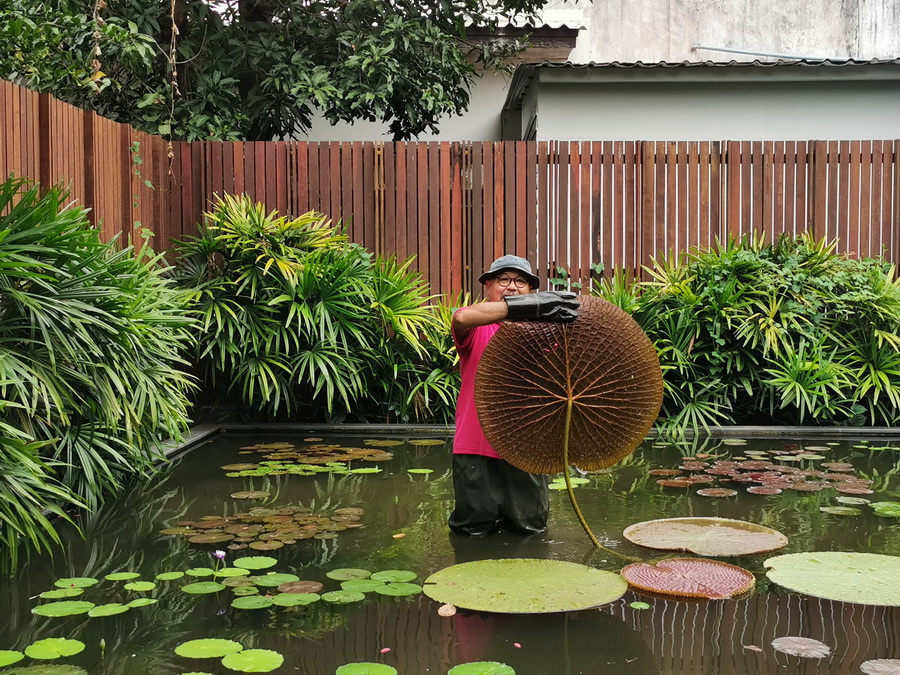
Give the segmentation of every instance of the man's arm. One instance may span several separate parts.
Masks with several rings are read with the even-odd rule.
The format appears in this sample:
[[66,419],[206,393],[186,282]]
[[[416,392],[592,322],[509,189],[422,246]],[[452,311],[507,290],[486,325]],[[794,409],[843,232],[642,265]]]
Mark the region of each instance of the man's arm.
[[470,332],[476,327],[500,322],[507,318],[508,306],[504,300],[497,302],[484,302],[458,310],[453,314],[451,328],[458,342],[463,342]]

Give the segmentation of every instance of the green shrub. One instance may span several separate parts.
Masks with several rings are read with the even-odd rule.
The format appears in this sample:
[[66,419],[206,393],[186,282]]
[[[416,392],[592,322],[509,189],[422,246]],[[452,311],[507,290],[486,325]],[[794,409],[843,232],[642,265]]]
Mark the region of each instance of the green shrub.
[[808,236],[782,237],[772,244],[749,237],[685,256],[678,263],[668,260],[655,262],[648,282],[628,284],[621,276],[605,280],[594,291],[630,312],[658,346],[666,390],[660,423],[672,431],[721,423],[848,424],[896,424],[900,419],[900,287],[889,264],[879,259],[855,260],[835,253],[835,246]]
[[56,535],[41,510],[45,507],[58,514],[70,506],[95,507],[104,496],[119,491],[130,476],[151,472],[159,456],[159,443],[186,430],[189,379],[177,354],[183,351],[189,322],[184,310],[184,294],[165,278],[158,256],[101,242],[82,209],[64,205],[68,195],[56,188],[43,190],[13,178],[0,185],[0,477],[0,539],[11,551],[18,536],[44,548]]
[[211,402],[234,404],[268,418],[343,420],[347,415],[371,421],[451,420],[458,387],[446,309],[428,303],[432,299],[420,275],[410,270],[411,261],[377,258],[360,246],[352,243],[321,214],[311,212],[292,219],[266,210],[245,196],[225,196],[207,214],[199,236],[177,243],[176,279],[192,293],[192,309],[200,324],[194,344],[194,360]]

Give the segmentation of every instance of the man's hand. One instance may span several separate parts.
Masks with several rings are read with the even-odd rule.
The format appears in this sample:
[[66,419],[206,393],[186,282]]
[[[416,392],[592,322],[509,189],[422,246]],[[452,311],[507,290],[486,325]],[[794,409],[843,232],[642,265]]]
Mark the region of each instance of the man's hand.
[[580,304],[574,292],[554,291],[545,291],[526,295],[508,296],[504,298],[508,308],[507,320],[520,321],[572,322],[577,318]]

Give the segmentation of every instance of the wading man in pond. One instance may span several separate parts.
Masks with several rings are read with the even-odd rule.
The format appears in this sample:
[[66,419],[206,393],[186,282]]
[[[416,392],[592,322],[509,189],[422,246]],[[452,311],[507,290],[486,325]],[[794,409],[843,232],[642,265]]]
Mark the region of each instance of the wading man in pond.
[[[535,534],[545,531],[549,507],[549,496],[546,476],[528,473],[509,464],[492,448],[484,434],[476,411],[474,395],[476,371],[483,352],[502,321],[540,321],[569,322],[577,319],[579,303],[574,293],[550,291],[538,292],[539,280],[526,259],[512,255],[504,255],[493,262],[490,267],[478,280],[484,284],[486,301],[455,311],[452,321],[452,334],[459,354],[462,383],[456,411],[456,430],[453,449],[453,474],[455,506],[449,520],[450,529],[461,534],[479,536],[492,534],[501,529],[523,534]],[[496,406],[504,406],[508,402],[498,399]]]

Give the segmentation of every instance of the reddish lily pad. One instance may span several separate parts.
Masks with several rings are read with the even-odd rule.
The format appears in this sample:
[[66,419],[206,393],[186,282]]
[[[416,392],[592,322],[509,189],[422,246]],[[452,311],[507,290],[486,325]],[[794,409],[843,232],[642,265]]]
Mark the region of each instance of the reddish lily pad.
[[315,581],[298,580],[298,581],[289,582],[278,585],[278,590],[283,593],[296,594],[318,593],[322,589],[323,585],[321,582]]
[[724,488],[706,488],[697,490],[695,494],[706,497],[717,498],[725,498],[734,496],[738,494],[736,490]]
[[667,595],[720,599],[729,598],[748,591],[755,585],[755,577],[751,572],[729,564],[710,560],[686,558],[668,560],[655,564],[637,563],[629,565],[621,570],[621,574],[630,585],[639,589]]
[[231,494],[231,497],[235,499],[259,499],[267,497],[271,494],[265,491],[257,491],[249,490],[247,491],[239,491]]
[[671,518],[640,522],[624,529],[623,536],[634,544],[660,550],[685,550],[698,555],[727,557],[769,552],[787,546],[788,538],[775,530],[751,522],[721,518]]

